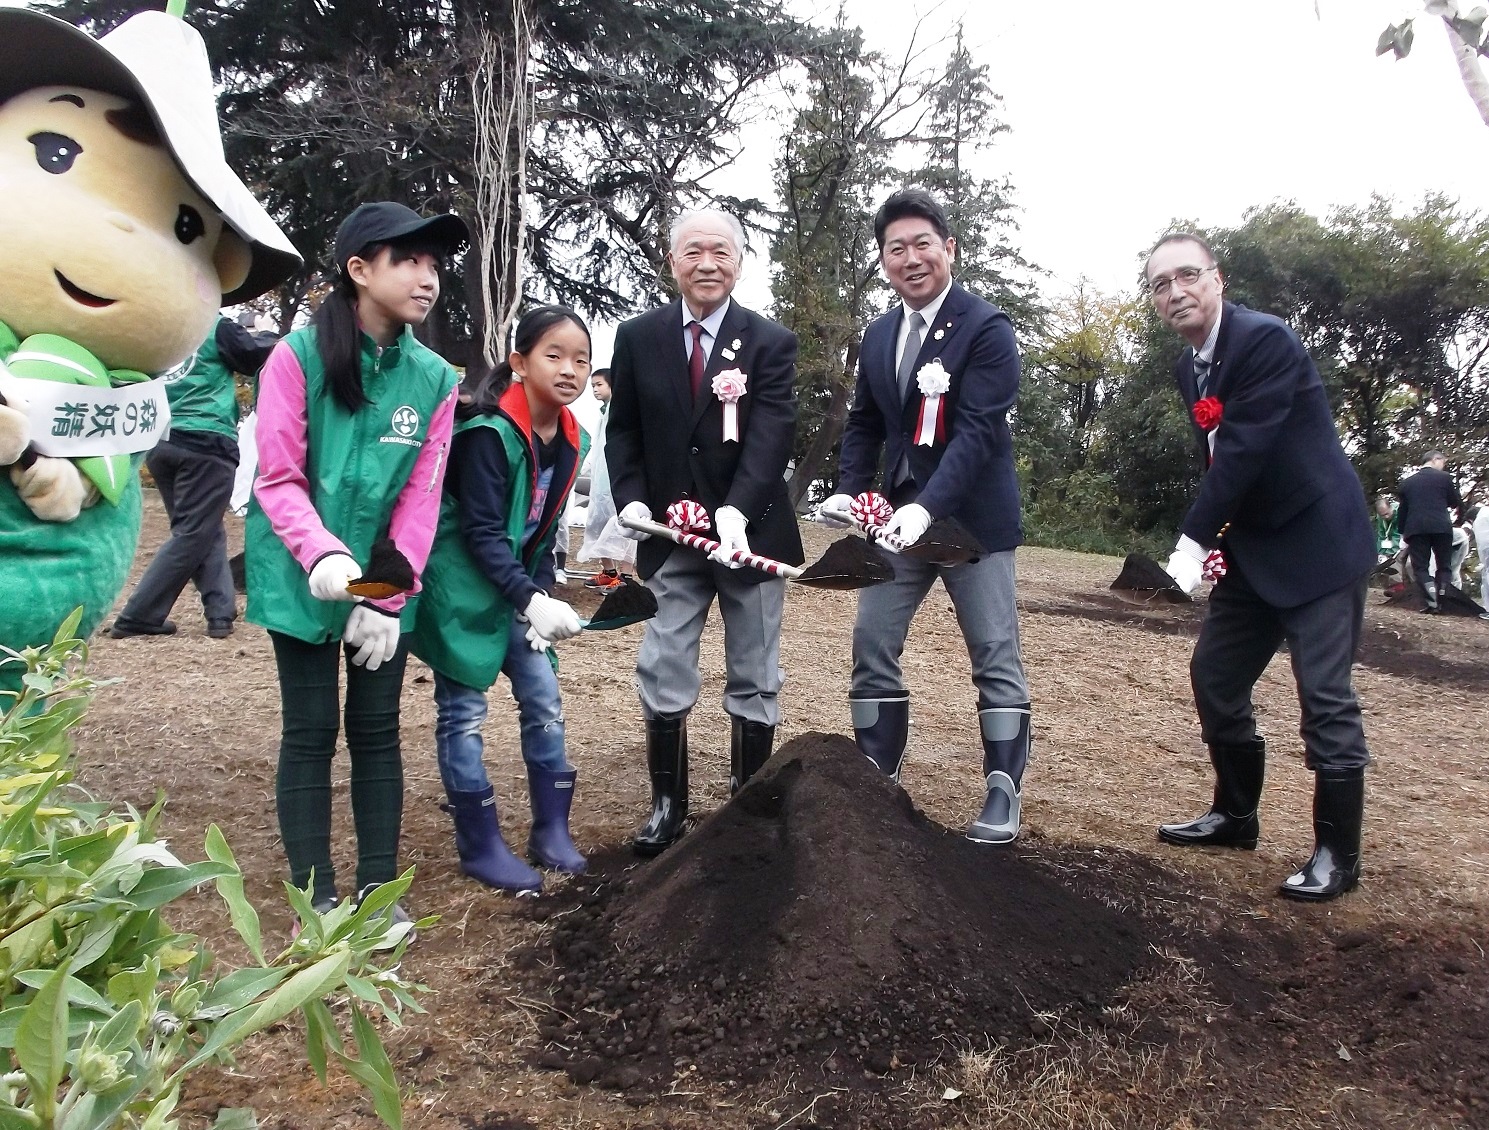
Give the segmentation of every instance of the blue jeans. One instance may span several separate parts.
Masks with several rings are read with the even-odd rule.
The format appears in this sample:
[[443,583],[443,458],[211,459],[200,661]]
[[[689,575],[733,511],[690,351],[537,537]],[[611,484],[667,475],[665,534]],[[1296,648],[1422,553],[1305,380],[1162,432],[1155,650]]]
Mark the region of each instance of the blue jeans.
[[[503,671],[509,680],[518,705],[522,756],[528,766],[560,773],[568,768],[559,681],[546,652],[533,651],[526,640],[527,624],[513,619]],[[488,714],[487,692],[461,684],[435,671],[434,680],[437,715],[435,733],[437,756],[442,781],[447,791],[479,792],[490,786],[483,760],[482,726]]]

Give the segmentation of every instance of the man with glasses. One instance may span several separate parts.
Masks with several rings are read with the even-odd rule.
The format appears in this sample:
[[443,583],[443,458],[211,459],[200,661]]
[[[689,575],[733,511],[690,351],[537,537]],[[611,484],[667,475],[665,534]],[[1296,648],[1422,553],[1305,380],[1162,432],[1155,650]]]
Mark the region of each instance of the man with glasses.
[[1306,766],[1315,773],[1313,816],[1316,846],[1308,862],[1280,886],[1282,896],[1309,901],[1331,900],[1356,886],[1359,877],[1364,770],[1369,758],[1350,673],[1362,628],[1367,577],[1375,563],[1375,545],[1361,484],[1340,445],[1321,378],[1297,336],[1281,320],[1223,300],[1224,281],[1209,245],[1193,234],[1164,235],[1149,256],[1145,276],[1156,311],[1188,344],[1174,371],[1207,470],[1166,569],[1188,593],[1207,578],[1216,580],[1190,666],[1197,711],[1216,776],[1213,807],[1197,820],[1160,827],[1158,837],[1169,844],[1256,847],[1266,748],[1256,729],[1251,690],[1284,640],[1288,646],[1301,704]]

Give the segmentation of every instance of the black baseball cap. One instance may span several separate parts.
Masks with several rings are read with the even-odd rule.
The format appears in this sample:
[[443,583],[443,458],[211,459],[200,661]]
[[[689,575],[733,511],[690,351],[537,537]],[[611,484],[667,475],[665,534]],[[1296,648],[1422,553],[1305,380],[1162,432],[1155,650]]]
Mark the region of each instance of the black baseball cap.
[[462,245],[470,240],[467,225],[457,214],[449,213],[427,218],[400,203],[384,201],[360,205],[339,225],[334,242],[335,264],[344,271],[350,258],[358,256],[369,247],[376,244],[409,242],[415,238],[453,254]]

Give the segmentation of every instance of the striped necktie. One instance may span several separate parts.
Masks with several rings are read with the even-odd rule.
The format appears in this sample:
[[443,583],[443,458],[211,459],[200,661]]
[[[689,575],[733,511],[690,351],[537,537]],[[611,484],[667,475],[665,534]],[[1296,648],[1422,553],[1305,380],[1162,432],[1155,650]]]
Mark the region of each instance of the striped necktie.
[[1197,353],[1193,362],[1193,367],[1196,384],[1197,398],[1202,399],[1208,395],[1208,378],[1212,365],[1212,361],[1203,359]]

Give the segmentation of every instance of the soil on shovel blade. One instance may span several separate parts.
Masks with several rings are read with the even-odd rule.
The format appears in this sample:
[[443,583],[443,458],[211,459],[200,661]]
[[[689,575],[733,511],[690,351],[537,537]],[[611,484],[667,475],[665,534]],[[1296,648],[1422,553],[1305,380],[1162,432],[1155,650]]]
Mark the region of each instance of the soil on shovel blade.
[[1154,959],[1151,933],[1139,918],[1069,886],[1044,846],[1040,854],[976,845],[930,821],[844,737],[810,733],[789,742],[735,798],[656,861],[604,884],[573,913],[558,916],[552,943],[560,968],[552,1015],[539,1025],[550,1046],[537,1061],[584,1081],[622,1087],[665,1086],[677,1071],[748,1082],[792,1060],[857,1079],[936,1059],[969,1037],[1015,1043],[1040,1032],[1049,1013],[1097,1026],[1107,1023],[1113,995],[1139,978]]

